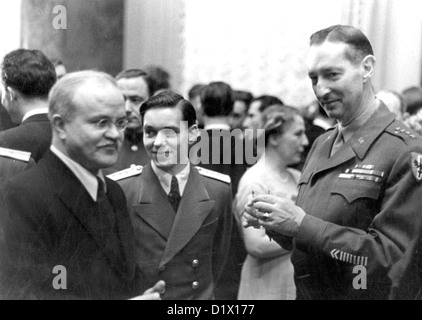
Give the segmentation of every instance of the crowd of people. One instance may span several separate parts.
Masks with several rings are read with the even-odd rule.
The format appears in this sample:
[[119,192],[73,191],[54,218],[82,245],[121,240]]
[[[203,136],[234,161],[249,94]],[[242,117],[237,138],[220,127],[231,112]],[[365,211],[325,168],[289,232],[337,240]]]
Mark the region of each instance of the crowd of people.
[[363,33],[354,27],[337,25],[316,32],[311,36],[307,64],[310,81],[316,100],[304,109],[286,105],[282,98],[267,94],[256,96],[246,90],[236,90],[224,81],[194,84],[186,97],[172,90],[170,74],[159,66],[123,70],[115,76],[92,70],[69,72],[61,60],[47,58],[40,50],[18,49],[6,54],[1,65],[0,178],[0,299],[123,299],[210,300],[373,299],[422,299],[421,249],[422,213],[422,88],[415,86],[398,93],[390,90],[375,92],[370,79],[375,71],[375,59],[371,44]]

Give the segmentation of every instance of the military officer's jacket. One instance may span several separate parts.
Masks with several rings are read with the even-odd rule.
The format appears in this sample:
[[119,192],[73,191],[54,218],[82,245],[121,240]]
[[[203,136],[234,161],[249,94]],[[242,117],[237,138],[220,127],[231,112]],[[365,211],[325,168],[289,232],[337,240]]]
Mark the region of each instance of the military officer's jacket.
[[330,153],[338,128],[331,129],[317,139],[308,157],[299,184],[297,203],[307,214],[304,219],[295,238],[292,259],[295,269],[295,280],[299,296],[303,298],[318,299],[387,299],[391,283],[387,275],[393,263],[399,259],[410,242],[417,237],[422,218],[422,139],[394,117],[382,103],[377,110],[365,124],[330,158]]
[[192,166],[187,183],[176,214],[173,210],[167,197],[149,162],[142,170],[141,166],[118,172],[109,176],[120,184],[126,196],[131,220],[135,234],[136,261],[141,292],[153,286],[158,281],[163,279],[166,283],[166,289],[161,295],[162,300],[205,300],[214,298],[214,287],[222,272],[230,245],[230,237],[232,226],[232,217],[231,208],[232,198],[230,180],[228,176],[209,170]]

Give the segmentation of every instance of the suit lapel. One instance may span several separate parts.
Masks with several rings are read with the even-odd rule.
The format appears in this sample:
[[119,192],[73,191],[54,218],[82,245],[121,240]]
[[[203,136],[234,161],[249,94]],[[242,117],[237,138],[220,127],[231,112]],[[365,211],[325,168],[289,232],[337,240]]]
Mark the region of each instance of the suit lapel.
[[47,173],[54,185],[54,189],[56,192],[59,199],[69,211],[79,222],[85,230],[88,235],[90,235],[100,248],[107,256],[112,263],[117,258],[106,254],[110,251],[105,249],[105,244],[104,240],[98,232],[96,221],[93,215],[97,206],[84,187],[77,178],[63,162],[55,156],[52,152],[48,151],[45,157],[45,162]]
[[126,203],[117,198],[117,192],[115,192],[115,186],[113,185],[106,178],[107,187],[109,191],[107,194],[114,209],[115,213],[116,228],[118,237],[120,241],[119,245],[122,251],[127,262],[127,266],[131,266],[134,259],[134,243],[133,232],[129,217],[126,210]]
[[166,239],[168,239],[175,220],[175,215],[169,202],[166,194],[160,184],[158,179],[153,171],[150,163],[143,168],[140,189],[139,204],[133,206],[134,212],[156,230],[160,235]]
[[190,240],[201,227],[204,221],[214,206],[215,201],[211,200],[200,175],[196,169],[191,165],[191,171],[180,203],[174,224],[167,242],[166,248],[161,260],[160,265],[161,266],[165,264],[175,256]]

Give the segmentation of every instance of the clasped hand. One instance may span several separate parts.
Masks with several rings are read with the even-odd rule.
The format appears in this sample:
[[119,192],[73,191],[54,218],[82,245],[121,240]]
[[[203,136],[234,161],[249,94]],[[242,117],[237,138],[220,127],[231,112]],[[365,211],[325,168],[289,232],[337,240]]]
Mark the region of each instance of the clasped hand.
[[268,194],[263,194],[252,197],[245,206],[245,212],[243,216],[244,220],[243,225],[245,228],[250,227],[258,228],[262,226],[266,229],[279,233],[283,235],[292,237],[296,236],[303,219],[306,214],[301,208],[295,205],[292,201]]

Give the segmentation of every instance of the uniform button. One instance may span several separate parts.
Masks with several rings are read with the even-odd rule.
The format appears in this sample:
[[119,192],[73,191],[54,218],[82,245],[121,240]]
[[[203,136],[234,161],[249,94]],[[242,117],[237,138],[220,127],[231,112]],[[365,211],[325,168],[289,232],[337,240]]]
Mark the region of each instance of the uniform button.
[[197,259],[193,260],[192,265],[195,269],[199,264],[199,261],[200,260]]
[[192,287],[194,290],[198,289],[199,285],[199,282],[197,281],[195,281],[192,283]]
[[166,266],[164,265],[159,267],[159,271],[162,272],[166,270]]
[[396,127],[395,130],[398,131],[402,128],[399,127]]

